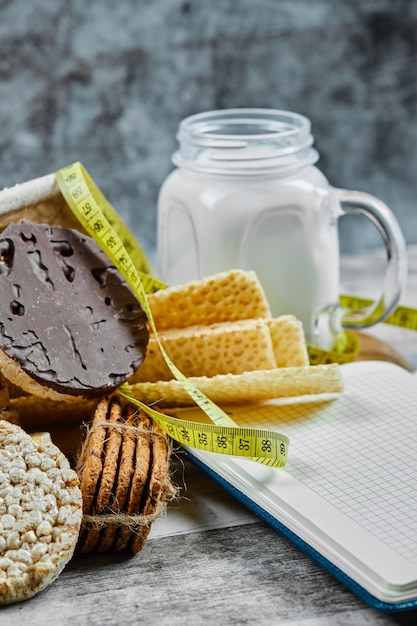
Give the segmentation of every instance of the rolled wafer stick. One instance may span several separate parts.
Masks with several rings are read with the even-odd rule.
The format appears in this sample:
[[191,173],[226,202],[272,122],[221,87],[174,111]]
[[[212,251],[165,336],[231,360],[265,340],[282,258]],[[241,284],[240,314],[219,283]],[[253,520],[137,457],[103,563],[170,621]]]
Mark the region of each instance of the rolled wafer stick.
[[[236,375],[229,374],[210,377],[189,377],[190,382],[207,396],[211,400],[220,405],[250,403],[281,398],[290,398],[310,395],[339,393],[343,391],[344,384],[339,364],[328,364],[324,365],[281,368],[270,370],[259,370],[249,371]],[[194,401],[179,381],[174,380],[151,383],[144,382],[132,384],[131,388],[133,395],[146,404],[156,404],[160,407],[177,407],[194,405]]]

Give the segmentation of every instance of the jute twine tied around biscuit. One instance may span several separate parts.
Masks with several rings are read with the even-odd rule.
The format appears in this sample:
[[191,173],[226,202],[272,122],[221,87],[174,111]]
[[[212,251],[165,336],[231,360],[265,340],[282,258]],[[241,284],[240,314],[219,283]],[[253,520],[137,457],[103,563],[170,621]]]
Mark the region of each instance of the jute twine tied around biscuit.
[[161,500],[158,504],[155,513],[148,515],[129,515],[124,513],[110,512],[106,514],[93,515],[83,514],[83,524],[88,524],[97,529],[101,529],[111,524],[119,526],[123,526],[134,532],[136,530],[143,526],[148,526],[158,518],[166,513],[167,505],[166,501]]
[[76,461],[76,470],[79,475],[83,473],[88,456],[89,442],[95,430],[102,428],[109,430],[112,429],[118,430],[122,433],[128,432],[132,432],[136,437],[140,434],[155,435],[163,437],[157,430],[130,425],[122,422],[111,422],[104,420],[88,425],[86,428],[86,434]]
[[[157,518],[166,514],[167,507],[168,503],[178,498],[179,488],[172,483],[168,471],[165,478],[161,486],[160,496],[155,505],[154,511],[150,514],[143,514],[133,515],[118,511],[113,510],[109,508],[107,513],[95,514],[83,514],[83,524],[97,529],[101,529],[111,525],[123,526],[134,532],[145,526],[150,526]],[[144,428],[140,426],[135,426],[124,423],[111,422],[104,420],[93,423],[87,427],[86,433],[76,464],[76,470],[78,475],[82,475],[84,469],[88,459],[89,441],[96,429],[103,428],[108,430],[115,429],[123,433],[130,432],[134,434],[136,438],[141,434],[165,438],[165,435],[152,428]],[[167,462],[167,467],[169,467],[169,462],[172,451],[172,447],[170,445]]]

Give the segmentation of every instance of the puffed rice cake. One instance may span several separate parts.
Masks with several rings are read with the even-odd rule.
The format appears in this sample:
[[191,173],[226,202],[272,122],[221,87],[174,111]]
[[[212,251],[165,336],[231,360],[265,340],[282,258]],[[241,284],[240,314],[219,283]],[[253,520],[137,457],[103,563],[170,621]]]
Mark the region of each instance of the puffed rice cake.
[[17,425],[0,420],[0,604],[7,604],[29,599],[55,580],[73,555],[78,539],[82,517],[82,498],[77,475],[71,468],[66,457],[51,441],[49,434],[30,435]]

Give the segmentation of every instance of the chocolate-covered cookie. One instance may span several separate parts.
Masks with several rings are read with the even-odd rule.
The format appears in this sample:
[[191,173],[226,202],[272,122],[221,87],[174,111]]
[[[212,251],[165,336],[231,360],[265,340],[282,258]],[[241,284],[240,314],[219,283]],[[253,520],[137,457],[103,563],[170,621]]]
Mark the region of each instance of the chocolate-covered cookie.
[[56,399],[67,398],[74,401],[84,397],[97,397],[109,393],[127,379],[140,367],[146,352],[148,333],[146,316],[130,289],[109,259],[93,239],[75,230],[27,222],[19,224],[9,224],[0,236],[0,369],[9,380],[31,394]]

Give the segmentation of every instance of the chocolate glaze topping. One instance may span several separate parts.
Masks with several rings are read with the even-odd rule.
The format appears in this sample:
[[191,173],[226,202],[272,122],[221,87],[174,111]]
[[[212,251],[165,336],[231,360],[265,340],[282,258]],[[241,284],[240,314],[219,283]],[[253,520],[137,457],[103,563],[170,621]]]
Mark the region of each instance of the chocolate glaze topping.
[[146,351],[148,332],[145,314],[123,278],[94,240],[74,230],[26,222],[20,224],[9,224],[0,236],[0,348],[20,365],[23,370],[36,381],[61,393],[94,397],[110,392],[134,373],[142,363]]

